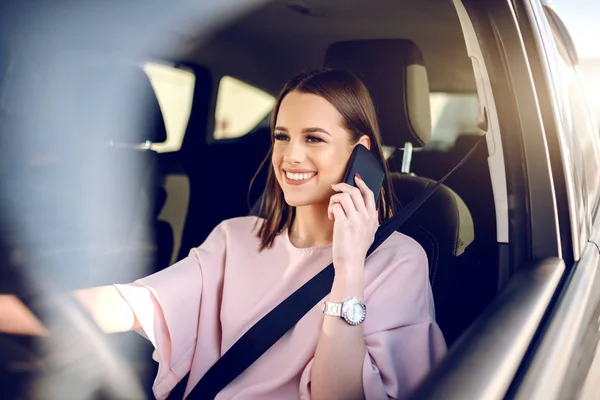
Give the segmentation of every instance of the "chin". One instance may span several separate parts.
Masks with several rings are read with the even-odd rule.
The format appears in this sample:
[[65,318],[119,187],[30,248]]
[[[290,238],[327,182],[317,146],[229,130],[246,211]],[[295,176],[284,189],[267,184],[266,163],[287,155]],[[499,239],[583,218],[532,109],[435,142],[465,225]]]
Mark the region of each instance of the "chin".
[[294,207],[301,207],[324,203],[329,201],[329,197],[321,196],[315,196],[296,194],[286,195],[284,192],[284,198],[287,205]]
[[292,207],[301,207],[306,206],[311,204],[313,203],[308,200],[303,198],[299,198],[299,196],[284,196],[284,197],[286,204]]

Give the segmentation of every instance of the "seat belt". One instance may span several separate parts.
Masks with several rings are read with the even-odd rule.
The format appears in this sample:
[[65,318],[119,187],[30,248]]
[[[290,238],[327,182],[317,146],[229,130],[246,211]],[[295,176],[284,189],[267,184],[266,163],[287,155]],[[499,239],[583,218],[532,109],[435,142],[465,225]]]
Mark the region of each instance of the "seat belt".
[[[334,267],[331,263],[267,314],[246,332],[205,374],[189,394],[188,399],[213,400],[219,392],[243,372],[282,337],[307,313],[316,305],[330,292],[334,278]],[[422,204],[440,187],[447,178],[467,161],[481,142],[480,139],[452,170],[405,206],[392,217],[380,225],[375,234],[374,240],[367,253],[366,258],[374,251],[394,232],[419,209]],[[171,394],[182,392],[180,387],[176,387]],[[185,385],[187,376],[180,383]],[[174,398],[169,396],[170,400]]]

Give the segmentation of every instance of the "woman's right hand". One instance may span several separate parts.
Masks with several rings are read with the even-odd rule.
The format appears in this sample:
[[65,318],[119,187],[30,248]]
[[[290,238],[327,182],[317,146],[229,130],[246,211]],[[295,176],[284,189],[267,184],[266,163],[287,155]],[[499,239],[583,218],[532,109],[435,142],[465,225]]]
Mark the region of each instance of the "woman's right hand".
[[[73,296],[90,315],[103,332],[108,333],[124,332],[138,328],[139,324],[131,308],[113,285],[81,289],[73,292]],[[14,295],[0,295],[0,333],[38,336],[47,335],[48,331],[37,317]],[[56,301],[60,300],[58,295]]]
[[131,308],[114,286],[109,285],[76,290],[73,294],[80,304],[90,315],[103,332],[107,333],[126,332],[138,328],[139,324]]
[[48,334],[47,330],[39,320],[19,298],[13,295],[0,295],[0,332],[6,334],[39,336]]

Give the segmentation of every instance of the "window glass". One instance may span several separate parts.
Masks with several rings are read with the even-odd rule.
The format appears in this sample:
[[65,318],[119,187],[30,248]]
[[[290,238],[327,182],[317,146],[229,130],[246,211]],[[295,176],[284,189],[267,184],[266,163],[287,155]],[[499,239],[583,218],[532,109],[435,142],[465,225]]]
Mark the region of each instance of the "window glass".
[[157,63],[145,63],[143,68],[150,80],[157,96],[166,127],[167,137],[166,142],[153,144],[152,149],[158,152],[172,152],[180,149],[188,123],[192,106],[195,82],[195,76],[193,72],[186,69],[174,67],[170,65]]
[[478,134],[477,119],[479,105],[476,93],[454,93],[434,92],[430,94],[431,115],[432,121],[432,131],[431,142],[433,143],[451,146],[459,135],[468,134]]
[[577,199],[576,211],[581,229],[585,229],[584,224],[595,210],[599,198],[600,184],[598,170],[600,166],[599,141],[597,135],[597,128],[595,124],[576,69],[571,60],[559,29],[549,11],[545,9],[547,23],[552,34],[547,43],[549,64],[550,67],[555,99],[558,105],[557,115],[559,125],[565,139],[568,153],[563,155],[571,172],[574,189]]
[[591,103],[593,113],[596,123],[600,122],[600,47],[598,44],[598,37],[600,37],[600,24],[597,23],[598,15],[600,11],[600,3],[594,0],[557,0],[552,2],[552,7],[558,14],[566,26],[577,50],[580,62],[579,65],[583,80],[583,88],[586,92],[586,96]]
[[583,81],[584,87],[588,100],[590,101],[593,115],[597,124],[600,125],[600,58],[595,59],[590,59],[582,60],[579,66]]
[[275,98],[269,94],[249,84],[229,76],[224,76],[221,80],[219,85],[217,101],[215,113],[215,122],[214,139],[224,139],[240,137],[248,133],[261,121],[268,115],[275,103]]

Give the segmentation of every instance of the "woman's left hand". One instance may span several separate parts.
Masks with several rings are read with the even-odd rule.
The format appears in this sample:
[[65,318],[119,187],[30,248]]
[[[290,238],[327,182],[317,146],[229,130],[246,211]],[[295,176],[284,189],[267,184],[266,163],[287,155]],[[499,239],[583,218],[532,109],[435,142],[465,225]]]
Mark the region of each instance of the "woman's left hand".
[[359,176],[355,176],[356,187],[343,183],[332,185],[333,190],[338,192],[331,197],[328,209],[329,220],[334,219],[333,246],[333,261],[336,272],[344,274],[362,273],[366,254],[373,241],[375,233],[379,225],[378,216],[373,193]]

